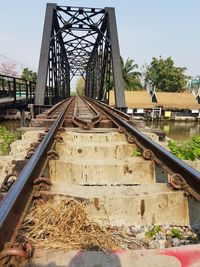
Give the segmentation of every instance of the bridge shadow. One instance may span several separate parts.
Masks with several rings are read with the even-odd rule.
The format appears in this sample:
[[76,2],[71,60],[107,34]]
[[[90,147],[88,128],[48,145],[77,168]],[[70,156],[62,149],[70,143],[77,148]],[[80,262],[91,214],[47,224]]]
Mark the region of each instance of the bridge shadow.
[[45,265],[35,264],[33,263],[27,266],[34,267],[119,267],[123,266],[121,265],[119,257],[114,253],[110,252],[96,251],[78,251],[76,255],[70,260],[70,263],[66,258],[66,266],[64,263],[63,265],[64,259],[62,259],[62,265],[58,264],[54,261],[52,261]]
[[74,256],[67,267],[121,267],[120,259],[119,259],[118,255],[115,254],[110,252],[110,253],[105,252],[101,251],[85,251],[87,252],[82,252],[76,253],[78,254]]

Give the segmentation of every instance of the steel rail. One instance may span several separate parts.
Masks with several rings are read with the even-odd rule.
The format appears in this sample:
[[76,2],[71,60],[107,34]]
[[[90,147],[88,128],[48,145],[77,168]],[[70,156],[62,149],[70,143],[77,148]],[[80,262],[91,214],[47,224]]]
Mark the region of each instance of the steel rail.
[[181,175],[194,192],[193,196],[198,200],[195,191],[199,196],[200,192],[200,172],[194,169],[186,163],[175,156],[163,147],[158,144],[154,141],[149,138],[142,133],[133,126],[116,114],[115,114],[114,110],[112,113],[110,107],[109,107],[104,104],[103,106],[101,102],[90,99],[90,103],[91,102],[95,105],[100,108],[113,120],[119,125],[123,128],[131,135],[135,137],[137,141],[137,144],[142,147],[151,150],[156,158],[162,163],[162,168],[165,164],[168,169],[172,171],[172,173]]
[[[92,107],[90,103],[82,97],[77,97],[76,100],[73,116],[72,120],[74,124],[75,124],[80,127],[82,127],[86,129],[94,127],[98,122],[99,124],[100,118],[100,114]],[[84,105],[86,105],[88,109],[93,116],[93,118],[91,118],[91,122],[89,122],[78,116],[77,111],[78,103],[78,99],[80,99]]]
[[50,111],[49,109],[46,114],[48,115],[46,116],[51,116],[56,112],[59,107],[63,105],[66,100],[62,100],[62,101],[56,104],[51,108],[50,107]]
[[[63,100],[59,102],[53,106],[50,107],[50,108],[38,115],[37,114],[37,118],[45,118],[49,119],[56,113],[58,109],[62,107],[63,103],[67,100]],[[67,98],[70,99],[70,98],[71,97]]]
[[[104,106],[108,108],[111,112],[114,112],[125,119],[126,120],[130,120],[130,116],[123,112],[118,109],[115,108],[110,106],[103,102],[98,102],[100,103]],[[86,98],[89,102],[91,99],[92,98],[85,97],[85,100]]]
[[79,127],[82,127],[86,129],[87,128],[89,128],[88,122],[87,122],[84,120],[79,118],[77,112],[78,104],[77,97],[76,100],[74,110],[72,119],[73,123]]
[[50,148],[53,142],[53,138],[56,134],[57,130],[64,121],[66,111],[73,99],[72,97],[70,100],[66,100],[66,106],[62,110],[60,114],[51,127],[49,131],[40,144],[33,155],[24,168],[21,173],[4,198],[0,203],[0,249],[2,249],[4,244],[10,240],[17,224],[22,214],[28,200],[30,198],[33,187],[33,180],[39,176],[44,163],[46,159],[46,155]]
[[87,104],[94,115],[95,116],[91,119],[93,124],[95,125],[100,122],[101,117],[100,119],[100,114],[86,99],[86,98],[81,97],[82,100]]

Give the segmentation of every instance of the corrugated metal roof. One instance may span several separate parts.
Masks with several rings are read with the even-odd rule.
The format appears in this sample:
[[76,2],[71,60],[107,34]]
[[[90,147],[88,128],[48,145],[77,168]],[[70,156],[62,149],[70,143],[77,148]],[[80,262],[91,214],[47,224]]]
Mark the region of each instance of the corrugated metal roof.
[[[152,103],[149,94],[146,92],[148,91],[125,91],[125,96],[126,104],[128,108],[152,108],[154,107],[154,103]],[[110,105],[114,105],[115,104],[114,95],[114,91],[110,91]]]
[[158,101],[157,105],[163,106],[165,108],[169,108],[173,109],[177,108],[180,109],[200,109],[200,106],[192,93],[186,92],[182,93],[160,92],[156,92],[157,101]]
[[[157,101],[159,102],[155,103],[152,103],[149,94],[145,91],[125,91],[125,94],[126,104],[128,108],[152,108],[155,106],[162,106],[166,109],[200,109],[200,104],[197,103],[197,101],[192,93],[186,92],[182,93],[162,92],[156,92]],[[114,105],[115,104],[114,97],[114,91],[110,91],[110,105]]]

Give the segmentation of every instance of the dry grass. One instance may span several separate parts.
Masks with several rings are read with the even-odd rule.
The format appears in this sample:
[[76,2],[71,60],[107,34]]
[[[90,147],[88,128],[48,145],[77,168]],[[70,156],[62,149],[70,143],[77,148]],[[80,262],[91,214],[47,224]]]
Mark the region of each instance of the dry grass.
[[97,224],[88,220],[85,210],[86,203],[77,201],[78,200],[72,199],[61,199],[58,201],[44,203],[41,205],[34,205],[25,219],[20,232],[20,236],[24,239],[32,243],[35,247],[52,248],[58,248],[68,250],[86,249],[91,250],[93,249],[98,250],[104,250],[108,251],[119,248],[120,244],[119,239],[113,235],[113,232],[109,229],[104,228]]

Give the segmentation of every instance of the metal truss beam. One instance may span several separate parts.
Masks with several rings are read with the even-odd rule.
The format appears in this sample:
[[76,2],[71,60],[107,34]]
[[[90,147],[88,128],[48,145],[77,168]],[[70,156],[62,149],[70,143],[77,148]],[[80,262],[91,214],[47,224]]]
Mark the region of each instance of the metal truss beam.
[[92,8],[58,6],[55,4],[47,4],[43,36],[40,59],[36,92],[36,104],[44,104],[46,99],[48,100],[47,105],[69,96],[70,92],[70,82],[74,76],[82,76],[85,81],[85,94],[86,96],[108,102],[109,98],[109,91],[114,88],[115,94],[115,106],[120,109],[125,108],[125,103],[119,47],[115,14],[114,8],[109,7],[104,9]]
[[123,85],[122,70],[120,55],[119,43],[118,38],[117,27],[115,13],[114,8],[105,8],[105,9],[108,14],[108,24],[110,36],[110,40],[112,49],[111,48],[112,60],[112,71],[114,84],[115,102],[115,106],[120,109],[124,109],[126,106],[125,101],[125,97]]
[[39,63],[38,74],[36,86],[35,103],[35,104],[39,105],[43,105],[44,103],[45,94],[47,79],[49,60],[49,53],[51,37],[52,33],[53,15],[55,8],[56,10],[57,5],[52,3],[53,4],[47,4],[45,18],[43,33],[41,49]]

